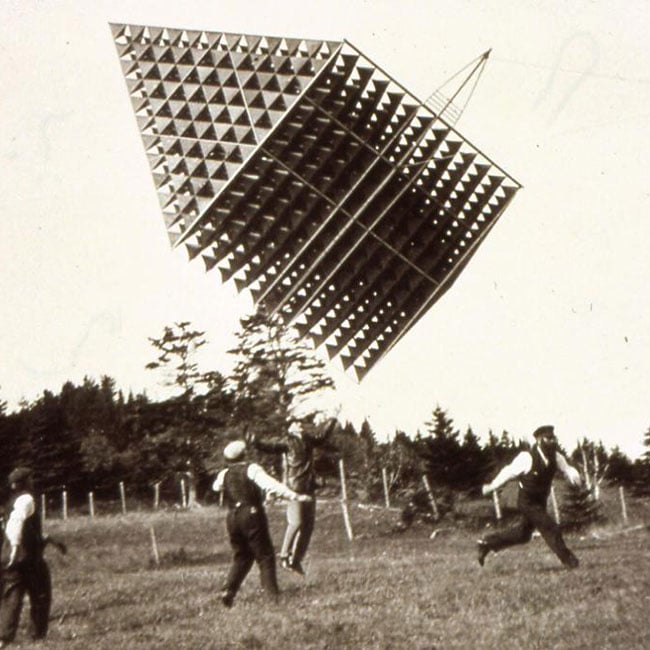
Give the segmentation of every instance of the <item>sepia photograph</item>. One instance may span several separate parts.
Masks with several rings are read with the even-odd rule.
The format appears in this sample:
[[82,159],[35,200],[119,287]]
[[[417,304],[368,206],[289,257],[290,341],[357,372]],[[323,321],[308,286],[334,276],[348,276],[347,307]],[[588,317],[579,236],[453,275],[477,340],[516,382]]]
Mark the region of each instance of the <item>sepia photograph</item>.
[[0,244],[0,648],[328,649],[630,649],[650,647],[647,610],[650,599],[650,272],[650,43],[650,6],[642,0],[608,3],[589,0],[402,0],[219,0],[1,0],[0,203],[4,228]]

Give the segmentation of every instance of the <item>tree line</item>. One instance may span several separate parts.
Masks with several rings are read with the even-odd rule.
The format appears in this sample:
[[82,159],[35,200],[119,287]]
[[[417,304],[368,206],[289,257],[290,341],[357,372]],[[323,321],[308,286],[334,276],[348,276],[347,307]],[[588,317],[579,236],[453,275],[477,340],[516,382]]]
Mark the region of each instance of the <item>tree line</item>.
[[[20,463],[34,468],[39,490],[46,495],[65,488],[72,503],[83,501],[91,490],[97,499],[115,499],[115,484],[126,480],[132,493],[148,498],[155,483],[173,492],[179,475],[189,476],[197,499],[205,498],[216,469],[222,465],[221,452],[229,440],[252,433],[259,437],[285,432],[288,419],[299,413],[309,426],[320,427],[325,414],[307,406],[315,396],[333,389],[334,384],[324,364],[302,340],[275,319],[259,313],[243,318],[233,350],[237,362],[229,375],[200,369],[196,352],[207,343],[204,332],[194,329],[188,321],[166,326],[161,335],[150,339],[155,358],[146,366],[171,388],[172,397],[152,401],[145,392],[123,394],[112,377],[86,378],[79,385],[68,380],[57,394],[48,390],[31,402],[24,401],[11,413],[0,399],[0,478]],[[425,475],[442,509],[451,508],[457,496],[478,494],[480,486],[527,444],[504,431],[497,435],[490,430],[482,441],[470,427],[462,433],[444,408],[436,404],[422,432],[396,431],[390,440],[380,441],[367,420],[357,429],[352,423],[339,421],[326,446],[318,450],[316,461],[323,491],[338,484],[338,459],[344,460],[352,495],[367,502],[382,501],[385,480],[392,495],[405,495],[421,487]],[[650,428],[643,439],[649,452],[633,461],[618,448],[607,450],[602,444],[584,439],[568,454],[589,478],[591,491],[603,483],[626,486],[643,495],[650,494]],[[255,457],[281,477],[281,461],[259,454]]]

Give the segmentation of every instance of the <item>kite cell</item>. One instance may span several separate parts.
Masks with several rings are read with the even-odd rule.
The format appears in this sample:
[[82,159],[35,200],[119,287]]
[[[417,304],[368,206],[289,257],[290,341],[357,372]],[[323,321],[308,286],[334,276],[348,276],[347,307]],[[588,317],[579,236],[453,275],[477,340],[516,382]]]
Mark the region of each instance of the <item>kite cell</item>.
[[208,270],[218,268],[223,282],[233,280],[238,290],[249,290],[257,306],[279,317],[362,379],[453,283],[520,187],[518,183],[479,151],[429,106],[417,99],[349,42],[296,39],[118,24],[111,28],[171,243],[186,248],[191,258],[201,256]]

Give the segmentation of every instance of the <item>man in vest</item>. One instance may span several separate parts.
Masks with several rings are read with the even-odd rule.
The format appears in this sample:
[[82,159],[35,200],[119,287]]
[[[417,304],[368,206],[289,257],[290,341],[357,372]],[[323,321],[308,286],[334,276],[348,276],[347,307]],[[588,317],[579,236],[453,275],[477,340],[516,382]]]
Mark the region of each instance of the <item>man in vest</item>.
[[325,425],[318,429],[306,431],[302,420],[296,418],[290,421],[287,435],[278,440],[259,440],[253,437],[253,443],[257,449],[265,452],[286,454],[287,468],[287,484],[292,490],[312,496],[309,502],[290,502],[287,506],[287,525],[280,553],[281,566],[304,576],[302,563],[307,551],[315,525],[316,502],[315,498],[316,482],[316,475],[314,467],[314,448],[324,445],[337,424],[336,418],[331,418]]
[[255,561],[259,567],[262,587],[271,600],[275,600],[279,592],[276,573],[275,554],[263,505],[265,492],[270,492],[293,501],[304,502],[311,500],[309,495],[299,494],[269,476],[259,464],[246,462],[246,445],[244,441],[239,440],[229,443],[224,450],[224,456],[228,464],[227,468],[219,472],[212,486],[215,492],[223,492],[224,502],[228,508],[226,523],[233,554],[232,563],[221,594],[221,600],[225,606],[230,607],[242,583]]
[[3,545],[3,552],[7,549],[7,556],[2,563],[2,586],[0,604],[0,648],[5,647],[13,641],[16,634],[25,593],[30,597],[30,634],[33,640],[44,639],[47,633],[51,601],[51,581],[49,568],[43,557],[45,541],[42,534],[40,515],[33,494],[33,482],[31,469],[19,466],[9,474],[8,480],[12,494],[7,512],[10,512],[4,530],[6,544]]
[[553,426],[545,425],[537,429],[534,433],[535,443],[530,451],[521,451],[509,465],[503,468],[493,480],[482,488],[483,495],[487,495],[496,490],[512,479],[519,479],[519,489],[517,506],[519,513],[517,521],[510,527],[487,535],[478,542],[478,561],[482,567],[486,557],[490,551],[498,551],[507,547],[528,542],[532,537],[533,531],[537,529],[545,541],[565,566],[571,568],[577,567],[579,563],[578,559],[567,547],[562,536],[560,528],[547,512],[546,506],[555,474],[558,469],[572,485],[579,485],[581,481],[578,471],[570,466],[566,458],[558,449],[558,445]]

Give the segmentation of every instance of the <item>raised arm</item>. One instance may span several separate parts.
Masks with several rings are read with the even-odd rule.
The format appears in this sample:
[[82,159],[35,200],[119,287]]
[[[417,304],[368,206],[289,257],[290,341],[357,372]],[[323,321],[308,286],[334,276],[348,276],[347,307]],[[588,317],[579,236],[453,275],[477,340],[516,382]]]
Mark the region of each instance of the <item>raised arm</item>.
[[323,424],[315,429],[303,434],[304,436],[309,438],[313,446],[322,446],[327,444],[331,435],[338,425],[338,421],[336,417],[332,417]]

